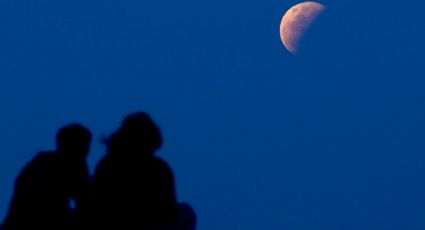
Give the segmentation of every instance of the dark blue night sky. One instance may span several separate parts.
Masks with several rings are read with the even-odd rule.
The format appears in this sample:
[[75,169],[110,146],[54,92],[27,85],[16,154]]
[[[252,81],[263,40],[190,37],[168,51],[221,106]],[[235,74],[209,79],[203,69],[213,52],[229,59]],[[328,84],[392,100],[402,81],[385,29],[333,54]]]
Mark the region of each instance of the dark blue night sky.
[[297,57],[285,51],[279,37],[279,24],[284,12],[299,1],[277,0],[220,0],[210,1],[188,0],[141,1],[131,0],[0,0],[0,219],[6,213],[15,177],[23,165],[39,151],[54,148],[54,136],[59,127],[70,122],[80,122],[91,128],[95,137],[89,161],[92,169],[105,150],[100,139],[114,131],[127,113],[142,110],[148,111],[163,129],[165,144],[160,153],[172,166],[176,174],[179,200],[191,203],[197,212],[200,230],[283,230],[376,230],[425,229],[425,18],[423,0],[329,0],[320,2],[327,6],[327,10],[307,32]]

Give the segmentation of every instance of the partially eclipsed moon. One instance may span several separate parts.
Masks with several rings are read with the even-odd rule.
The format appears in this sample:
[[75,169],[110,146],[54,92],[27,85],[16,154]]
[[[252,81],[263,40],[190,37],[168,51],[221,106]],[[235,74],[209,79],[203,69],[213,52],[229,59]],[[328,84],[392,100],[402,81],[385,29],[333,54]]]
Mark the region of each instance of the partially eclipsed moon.
[[319,3],[308,1],[296,5],[289,9],[285,14],[282,19],[280,27],[280,33],[281,39],[286,48],[293,54],[296,54],[298,50],[299,44],[305,32],[309,27],[321,13],[325,10],[325,6]]

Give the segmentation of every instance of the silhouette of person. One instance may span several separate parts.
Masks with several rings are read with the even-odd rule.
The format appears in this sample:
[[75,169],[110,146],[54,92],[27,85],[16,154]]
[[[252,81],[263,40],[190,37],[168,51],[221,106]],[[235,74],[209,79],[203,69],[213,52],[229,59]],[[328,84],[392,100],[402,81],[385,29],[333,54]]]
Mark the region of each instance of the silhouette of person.
[[[119,229],[167,229],[167,226],[184,226],[179,223],[182,215],[191,217],[190,221],[185,221],[186,225],[190,222],[194,227],[195,215],[189,205],[184,205],[185,208],[181,209],[176,199],[173,171],[165,161],[154,155],[162,144],[162,137],[158,127],[145,112],[131,114],[126,117],[118,130],[112,134],[110,138],[105,141],[107,146],[107,154],[100,162],[95,171],[91,188],[90,205],[91,216],[89,217],[90,227],[94,229],[112,228]],[[187,215],[180,211],[190,210],[192,214]]]
[[[14,192],[5,221],[4,220],[3,230],[46,229],[70,229],[78,212],[79,204],[84,200],[87,195],[89,183],[89,173],[87,165],[85,161],[88,153],[91,140],[91,134],[88,129],[78,124],[71,124],[61,128],[56,135],[56,142],[57,150],[49,152],[42,152],[38,154],[25,166],[16,179],[15,184]],[[74,210],[71,206],[71,200],[74,200],[75,206]]]

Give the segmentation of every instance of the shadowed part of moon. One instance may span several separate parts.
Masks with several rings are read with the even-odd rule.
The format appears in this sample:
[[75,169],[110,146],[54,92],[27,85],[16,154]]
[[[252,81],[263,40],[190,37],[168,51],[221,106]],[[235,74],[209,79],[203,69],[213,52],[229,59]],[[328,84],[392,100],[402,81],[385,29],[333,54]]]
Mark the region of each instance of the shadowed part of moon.
[[280,27],[280,33],[281,39],[286,48],[293,54],[296,54],[298,50],[299,44],[303,36],[306,31],[319,15],[324,11],[326,7],[319,3],[309,1],[298,4],[289,9],[285,14],[282,19]]

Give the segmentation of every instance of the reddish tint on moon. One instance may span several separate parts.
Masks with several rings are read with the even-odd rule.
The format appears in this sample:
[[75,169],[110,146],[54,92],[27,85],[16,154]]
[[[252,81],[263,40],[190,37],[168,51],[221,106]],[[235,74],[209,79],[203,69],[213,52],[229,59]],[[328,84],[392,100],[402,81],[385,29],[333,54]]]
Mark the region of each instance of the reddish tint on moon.
[[320,3],[308,1],[296,5],[289,9],[285,14],[282,19],[280,27],[280,36],[282,41],[284,45],[290,53],[295,54],[297,53],[301,39],[306,31],[319,15],[324,11],[326,7]]

